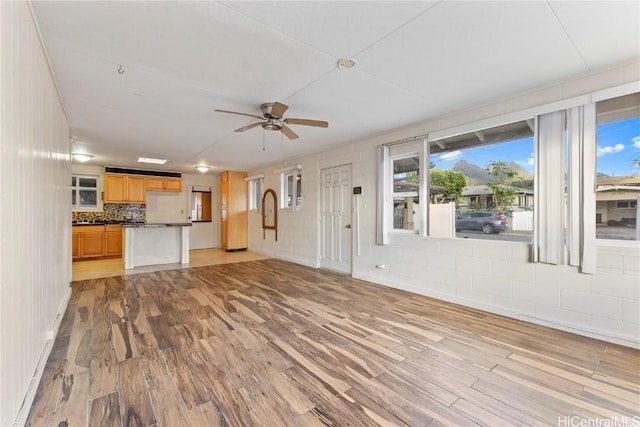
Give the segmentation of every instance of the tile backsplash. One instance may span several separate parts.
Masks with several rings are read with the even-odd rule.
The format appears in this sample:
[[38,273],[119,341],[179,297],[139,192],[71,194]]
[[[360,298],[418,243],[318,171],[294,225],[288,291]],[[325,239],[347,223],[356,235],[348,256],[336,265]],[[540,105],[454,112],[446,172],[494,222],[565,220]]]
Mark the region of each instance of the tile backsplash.
[[83,221],[124,221],[145,222],[146,218],[146,204],[105,204],[102,212],[72,212],[72,222]]

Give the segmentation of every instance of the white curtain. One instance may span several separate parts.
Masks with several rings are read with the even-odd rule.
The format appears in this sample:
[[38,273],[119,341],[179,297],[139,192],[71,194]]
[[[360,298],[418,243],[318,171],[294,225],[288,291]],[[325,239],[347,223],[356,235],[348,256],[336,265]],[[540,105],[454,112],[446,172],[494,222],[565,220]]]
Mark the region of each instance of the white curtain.
[[595,184],[597,149],[596,136],[597,127],[596,122],[596,105],[592,103],[582,106],[573,108],[567,111],[568,160],[568,214],[567,226],[568,264],[580,267],[583,273],[594,274],[596,269],[595,232],[595,209],[596,205],[595,194]]
[[534,216],[535,220],[534,235],[534,261],[553,264],[564,264],[564,252],[565,199],[565,166],[564,155],[566,116],[564,110],[538,116],[536,123],[536,139],[535,146],[536,156],[534,202]]
[[534,213],[535,223],[533,261],[558,265],[569,265],[579,267],[583,273],[594,274],[596,269],[595,236],[595,204],[596,144],[596,114],[595,103],[538,116],[536,122],[535,208]]
[[419,199],[421,207],[419,211],[419,219],[421,226],[419,231],[418,231],[421,236],[427,236],[429,228],[430,191],[429,190],[430,175],[429,144],[427,138],[424,138],[421,145],[420,166],[420,188]]
[[376,233],[376,243],[379,245],[384,245],[388,244],[388,233],[389,213],[386,208],[387,204],[387,199],[389,192],[387,188],[390,179],[389,174],[389,146],[383,145],[378,147],[377,156],[377,189],[376,193],[377,197],[377,202],[376,206],[377,210]]

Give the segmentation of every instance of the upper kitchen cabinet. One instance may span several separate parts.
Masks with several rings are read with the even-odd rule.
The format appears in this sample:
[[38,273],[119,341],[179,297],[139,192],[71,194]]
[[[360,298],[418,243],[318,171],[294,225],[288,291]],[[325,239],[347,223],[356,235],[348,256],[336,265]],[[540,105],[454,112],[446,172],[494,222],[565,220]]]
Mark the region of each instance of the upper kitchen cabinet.
[[105,180],[104,203],[138,203],[142,204],[146,202],[146,182],[144,176],[138,176],[115,174],[105,174]]
[[182,192],[182,178],[162,177],[152,177],[148,176],[146,179],[146,191],[175,192]]

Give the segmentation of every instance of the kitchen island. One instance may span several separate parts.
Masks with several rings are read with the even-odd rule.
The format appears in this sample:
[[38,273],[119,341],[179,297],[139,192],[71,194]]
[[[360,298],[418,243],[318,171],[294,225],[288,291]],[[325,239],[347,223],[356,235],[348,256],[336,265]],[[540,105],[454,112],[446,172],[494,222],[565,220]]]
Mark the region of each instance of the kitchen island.
[[145,223],[143,224],[123,224],[124,240],[124,269],[131,269],[142,266],[165,264],[176,264],[189,265],[189,228],[192,223],[165,223],[159,224]]

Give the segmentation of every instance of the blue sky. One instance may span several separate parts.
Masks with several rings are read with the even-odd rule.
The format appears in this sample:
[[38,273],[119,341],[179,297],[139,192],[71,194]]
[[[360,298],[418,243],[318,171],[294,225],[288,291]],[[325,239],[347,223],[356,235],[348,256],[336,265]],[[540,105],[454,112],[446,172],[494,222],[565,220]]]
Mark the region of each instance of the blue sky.
[[515,161],[528,172],[533,173],[533,137],[529,137],[504,143],[480,146],[448,152],[441,155],[432,155],[430,159],[438,169],[450,169],[460,160],[464,160],[468,162],[484,168],[491,161],[502,161],[506,162]]
[[634,159],[640,159],[640,118],[635,118],[614,122],[599,125],[598,130],[598,148],[597,171],[609,175],[621,176],[633,174],[640,174],[640,167],[632,165]]
[[[635,174],[640,174],[640,167],[633,165],[633,159],[640,159],[640,117],[598,125],[598,146],[597,171],[609,175],[621,176]],[[505,143],[469,148],[431,156],[431,160],[438,169],[450,169],[461,159],[484,168],[492,160],[505,162],[514,161],[529,172],[533,174],[533,137],[506,142]]]

